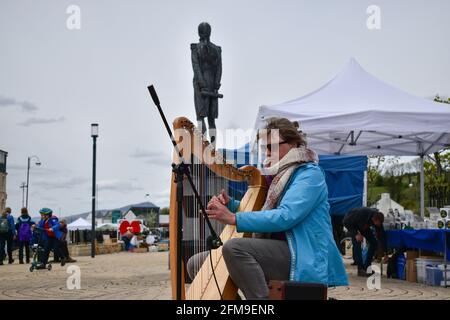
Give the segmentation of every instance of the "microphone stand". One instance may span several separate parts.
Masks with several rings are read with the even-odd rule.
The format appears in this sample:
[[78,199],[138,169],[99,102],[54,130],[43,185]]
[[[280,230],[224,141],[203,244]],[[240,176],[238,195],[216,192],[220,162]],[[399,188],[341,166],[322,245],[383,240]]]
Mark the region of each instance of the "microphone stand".
[[177,252],[179,253],[177,257],[177,300],[181,300],[181,285],[182,255],[181,237],[182,235],[182,212],[183,190],[183,179],[185,175],[194,193],[195,198],[199,204],[200,209],[207,224],[211,234],[207,239],[207,244],[208,250],[219,248],[223,244],[220,238],[215,231],[206,213],[205,207],[193,182],[192,177],[181,153],[178,147],[171,130],[160,104],[159,99],[153,85],[149,85],[148,89],[153,101],[157,108],[176,152],[180,160],[179,164],[172,163],[172,170],[175,174],[175,181],[177,184],[177,195],[176,199],[177,203],[177,215],[178,219],[177,238]]

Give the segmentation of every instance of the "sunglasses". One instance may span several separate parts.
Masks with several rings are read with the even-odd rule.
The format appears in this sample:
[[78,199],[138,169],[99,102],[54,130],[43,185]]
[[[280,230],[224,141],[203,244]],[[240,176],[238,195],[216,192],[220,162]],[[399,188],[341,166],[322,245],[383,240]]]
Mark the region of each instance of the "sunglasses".
[[288,143],[287,141],[282,141],[282,142],[271,144],[266,145],[267,150],[271,152],[272,148],[272,145],[276,145],[274,144],[280,145]]

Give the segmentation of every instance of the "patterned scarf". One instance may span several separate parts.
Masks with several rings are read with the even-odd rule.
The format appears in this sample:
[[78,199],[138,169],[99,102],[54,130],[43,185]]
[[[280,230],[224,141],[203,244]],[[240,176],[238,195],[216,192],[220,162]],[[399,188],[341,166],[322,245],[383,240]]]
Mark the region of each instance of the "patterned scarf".
[[318,163],[318,157],[315,151],[301,145],[300,147],[291,149],[280,161],[269,167],[262,170],[264,174],[274,176],[271,184],[269,188],[267,197],[262,210],[267,210],[274,209],[277,205],[280,199],[279,199],[289,180],[292,174],[299,165],[311,162]]

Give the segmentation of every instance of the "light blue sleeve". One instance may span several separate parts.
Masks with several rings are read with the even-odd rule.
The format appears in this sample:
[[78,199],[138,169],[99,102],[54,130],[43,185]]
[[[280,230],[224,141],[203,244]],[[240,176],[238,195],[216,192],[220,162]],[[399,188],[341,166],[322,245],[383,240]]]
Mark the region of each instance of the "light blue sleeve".
[[318,200],[323,196],[327,189],[323,174],[318,167],[313,167],[296,173],[296,175],[285,193],[279,206],[275,209],[263,211],[245,212],[240,212],[236,213],[236,226],[238,232],[277,232],[289,230],[307,217],[317,204]]
[[227,207],[232,213],[236,213],[238,208],[239,208],[240,202],[240,201],[233,199],[235,198],[230,198],[230,200],[228,204],[227,203]]

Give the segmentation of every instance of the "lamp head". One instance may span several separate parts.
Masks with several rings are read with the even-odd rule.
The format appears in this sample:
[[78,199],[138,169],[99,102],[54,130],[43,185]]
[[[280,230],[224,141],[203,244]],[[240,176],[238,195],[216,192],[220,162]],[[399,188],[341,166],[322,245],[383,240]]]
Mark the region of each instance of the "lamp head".
[[99,129],[98,130],[98,125],[97,123],[93,123],[92,125],[91,123],[91,137],[95,138],[98,137]]

